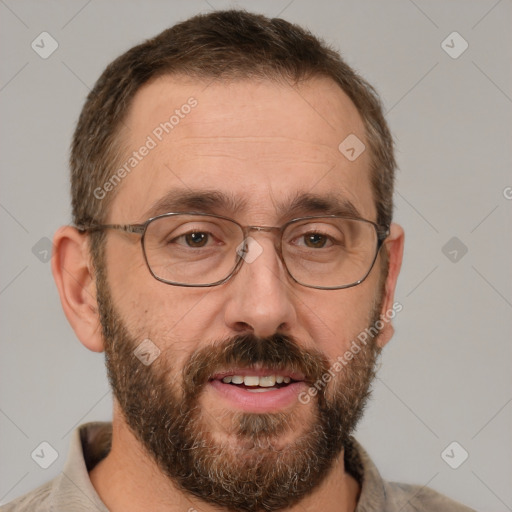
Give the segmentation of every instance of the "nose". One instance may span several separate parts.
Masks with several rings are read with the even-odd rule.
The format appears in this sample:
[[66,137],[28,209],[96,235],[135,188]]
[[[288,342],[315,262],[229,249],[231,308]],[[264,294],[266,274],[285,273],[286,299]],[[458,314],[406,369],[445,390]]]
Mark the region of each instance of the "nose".
[[239,333],[249,331],[257,336],[264,337],[272,335],[278,332],[289,332],[296,319],[296,312],[293,301],[293,291],[286,271],[277,253],[271,236],[260,235],[257,242],[252,236],[248,240],[248,250],[244,255],[244,261],[239,271],[225,284],[230,295],[225,308],[225,321],[227,326],[231,331]]

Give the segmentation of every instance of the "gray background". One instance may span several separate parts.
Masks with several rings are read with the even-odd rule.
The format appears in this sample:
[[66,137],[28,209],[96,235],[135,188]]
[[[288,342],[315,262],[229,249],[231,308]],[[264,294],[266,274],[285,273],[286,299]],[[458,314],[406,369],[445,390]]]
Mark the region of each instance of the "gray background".
[[[71,430],[81,422],[111,418],[111,400],[101,355],[88,352],[76,339],[63,314],[44,251],[57,226],[70,221],[67,160],[70,137],[87,92],[109,61],[136,43],[193,14],[237,5],[304,25],[342,51],[344,58],[376,86],[384,101],[397,144],[399,167],[395,218],[406,230],[405,258],[396,298],[404,307],[395,320],[396,336],[386,349],[373,397],[357,435],[387,479],[428,485],[482,511],[512,510],[512,449],[511,324],[512,292],[511,239],[512,177],[510,173],[512,152],[511,1],[276,1],[257,2],[177,1],[26,1],[0,0],[1,68],[0,88],[1,128],[1,167],[0,218],[2,239],[0,281],[1,334],[0,381],[0,503],[5,503],[58,474],[64,462]],[[61,455],[46,471],[32,460],[31,453],[43,441],[49,442]],[[41,59],[30,44],[42,31],[48,31],[60,46],[48,59]],[[455,30],[470,44],[467,50],[455,60],[446,53],[440,43]],[[440,454],[454,440],[470,454],[458,469],[450,468]],[[460,458],[460,451],[450,452],[452,463]],[[442,249],[453,236],[455,245]],[[460,41],[447,43],[460,50]]]

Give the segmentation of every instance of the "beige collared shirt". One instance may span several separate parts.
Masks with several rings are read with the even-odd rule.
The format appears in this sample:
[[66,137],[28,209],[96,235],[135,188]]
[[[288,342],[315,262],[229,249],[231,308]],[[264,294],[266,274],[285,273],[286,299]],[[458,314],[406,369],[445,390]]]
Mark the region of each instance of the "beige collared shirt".
[[[109,451],[112,428],[110,423],[95,422],[82,425],[74,431],[65,467],[60,475],[38,488],[2,507],[1,512],[108,512],[107,508],[96,492],[89,478],[89,472]],[[361,490],[356,512],[474,512],[474,511],[428,488],[384,481],[366,452],[353,438],[352,445],[345,450],[345,469],[360,482]]]

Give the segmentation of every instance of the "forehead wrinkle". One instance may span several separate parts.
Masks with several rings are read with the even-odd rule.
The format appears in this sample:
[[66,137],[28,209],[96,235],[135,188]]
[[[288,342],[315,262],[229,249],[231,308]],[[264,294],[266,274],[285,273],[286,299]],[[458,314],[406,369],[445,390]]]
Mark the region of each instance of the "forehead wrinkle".
[[261,157],[273,157],[272,152],[281,160],[288,158],[295,160],[301,152],[301,162],[326,164],[342,161],[338,146],[337,140],[330,143],[326,141],[317,141],[313,142],[296,137],[274,136],[223,136],[215,135],[207,136],[189,135],[168,142],[169,150],[175,146],[180,154],[191,152],[193,157],[208,156],[216,156],[234,158],[241,160],[250,159],[252,155],[244,155],[244,145],[248,148],[262,146],[258,151]]

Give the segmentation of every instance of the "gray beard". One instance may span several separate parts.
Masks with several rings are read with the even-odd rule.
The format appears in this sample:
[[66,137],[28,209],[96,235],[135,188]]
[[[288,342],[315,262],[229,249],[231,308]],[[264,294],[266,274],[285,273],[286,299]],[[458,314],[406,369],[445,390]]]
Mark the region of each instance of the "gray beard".
[[[309,384],[316,382],[328,371],[329,363],[319,351],[302,349],[293,338],[279,334],[266,338],[244,335],[212,343],[193,353],[181,373],[182,378],[169,383],[169,375],[180,375],[179,369],[172,368],[165,351],[149,366],[145,366],[132,354],[138,342],[129,332],[113,305],[106,281],[99,272],[97,285],[99,309],[105,342],[106,363],[110,384],[129,428],[161,469],[178,488],[206,502],[233,511],[273,511],[290,507],[312,492],[326,477],[343,449],[361,416],[370,393],[370,386],[375,374],[375,364],[379,351],[375,339],[367,344],[341,372],[312,399],[307,422],[295,412],[266,414],[246,413],[227,413],[231,419],[229,427],[224,426],[198,405],[202,390],[215,370],[233,364],[243,367],[259,364],[270,369],[295,369],[307,375]],[[297,431],[301,432],[288,444],[279,443],[280,435]],[[220,442],[211,435],[212,427],[223,429],[226,440]],[[375,308],[372,321],[378,319],[379,308]]]

